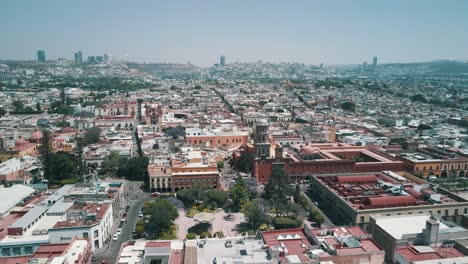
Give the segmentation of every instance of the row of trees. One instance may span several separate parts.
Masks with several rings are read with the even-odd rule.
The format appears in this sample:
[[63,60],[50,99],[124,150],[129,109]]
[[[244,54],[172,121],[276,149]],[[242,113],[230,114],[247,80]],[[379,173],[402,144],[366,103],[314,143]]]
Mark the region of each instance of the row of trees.
[[148,174],[147,167],[149,163],[149,159],[144,156],[129,158],[122,157],[116,152],[111,152],[110,155],[105,158],[102,164],[99,173],[102,175],[111,176],[116,176],[120,178],[124,178],[128,180],[141,181],[146,181]]
[[223,190],[218,189],[214,189],[199,185],[196,185],[189,189],[181,190],[177,192],[177,198],[183,202],[185,207],[190,207],[196,203],[203,203],[205,208],[213,208],[211,209],[223,207],[227,199],[227,192]]

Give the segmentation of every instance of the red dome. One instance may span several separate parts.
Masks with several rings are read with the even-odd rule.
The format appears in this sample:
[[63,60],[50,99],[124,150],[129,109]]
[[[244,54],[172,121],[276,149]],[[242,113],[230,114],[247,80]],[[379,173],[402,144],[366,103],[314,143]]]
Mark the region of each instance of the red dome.
[[32,133],[31,136],[31,140],[40,140],[43,136],[43,135],[40,131],[36,131]]
[[16,139],[15,145],[22,145],[27,143],[27,141],[21,137],[19,137],[17,141]]

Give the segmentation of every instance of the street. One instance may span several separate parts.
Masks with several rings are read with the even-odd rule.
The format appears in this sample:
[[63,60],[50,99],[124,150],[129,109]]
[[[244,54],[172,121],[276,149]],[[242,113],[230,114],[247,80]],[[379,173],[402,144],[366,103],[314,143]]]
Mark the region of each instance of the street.
[[[120,235],[117,240],[113,240],[108,244],[101,250],[96,254],[92,255],[97,259],[92,263],[102,263],[103,259],[107,263],[116,263],[117,259],[122,243],[127,241],[132,240],[132,232],[135,227],[138,220],[138,215],[140,210],[144,204],[152,199],[149,194],[142,192],[139,188],[140,183],[129,182],[130,186],[129,187],[128,197],[131,203],[129,211],[127,213],[127,219],[126,223],[122,227],[122,231]],[[114,231],[113,236],[118,226],[120,219],[118,219],[117,226],[113,229]]]

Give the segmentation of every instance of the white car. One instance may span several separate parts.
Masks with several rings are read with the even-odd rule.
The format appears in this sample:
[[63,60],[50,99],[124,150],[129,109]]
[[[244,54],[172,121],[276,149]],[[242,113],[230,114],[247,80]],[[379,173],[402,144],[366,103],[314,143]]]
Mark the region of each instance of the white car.
[[122,230],[122,228],[118,228],[116,234],[119,235],[121,234]]
[[139,213],[138,217],[141,217],[139,218],[143,217],[143,213]]
[[118,236],[120,236],[118,234],[114,234],[113,239],[114,241],[118,240]]

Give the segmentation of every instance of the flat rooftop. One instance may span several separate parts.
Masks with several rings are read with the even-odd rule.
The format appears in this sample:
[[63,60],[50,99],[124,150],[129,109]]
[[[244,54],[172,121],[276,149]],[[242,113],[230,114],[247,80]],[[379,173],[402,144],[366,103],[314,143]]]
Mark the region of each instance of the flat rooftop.
[[300,145],[294,144],[292,154],[297,158],[305,161],[309,160],[318,161],[325,161],[351,160],[357,163],[403,163],[386,154],[370,148],[359,146],[353,146],[343,143],[311,143],[313,144]]
[[416,163],[421,162],[438,162],[446,160],[456,161],[457,160],[466,161],[468,158],[461,156],[454,152],[447,150],[439,148],[422,148],[415,152],[407,153],[402,153],[398,156],[405,159]]
[[450,204],[465,200],[459,197],[455,201],[455,195],[450,196],[442,194],[431,188],[429,184],[419,184],[392,172],[387,172],[389,171],[374,175],[332,176],[317,176],[315,178],[356,210],[375,209],[395,207],[413,206],[437,204]]
[[75,227],[82,226],[90,226],[99,222],[100,222],[109,207],[109,204],[103,204],[99,205],[95,204],[88,204],[84,205],[76,204],[72,206],[67,210],[76,211],[81,211],[85,212],[85,216],[81,218],[76,218],[70,221],[61,221],[56,223],[52,228],[58,229],[59,228]]
[[[390,235],[396,239],[402,239],[404,234],[416,234],[421,233],[424,228],[426,228],[426,221],[431,219],[431,215],[427,214],[420,214],[416,215],[409,215],[387,216],[379,216],[375,217],[376,223],[379,227],[383,229]],[[439,225],[439,232],[445,229],[449,229],[450,227],[441,222]]]
[[[396,249],[397,252],[402,256],[410,263],[421,261],[434,260],[445,259],[449,259],[462,257],[466,256],[463,253],[452,247],[444,248],[440,247],[418,246],[408,246],[408,247]],[[457,262],[452,259],[453,263],[467,263],[465,262]]]
[[[271,262],[268,256],[266,249],[262,249],[263,243],[261,240],[242,237],[231,237],[222,239],[216,238],[201,240],[186,240],[186,255],[188,249],[189,256],[185,256],[185,263],[211,264],[216,257],[217,263],[235,264],[233,263],[269,263]],[[199,247],[198,243],[204,243],[203,247]],[[226,247],[226,243],[230,243],[231,246]]]

